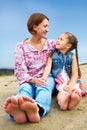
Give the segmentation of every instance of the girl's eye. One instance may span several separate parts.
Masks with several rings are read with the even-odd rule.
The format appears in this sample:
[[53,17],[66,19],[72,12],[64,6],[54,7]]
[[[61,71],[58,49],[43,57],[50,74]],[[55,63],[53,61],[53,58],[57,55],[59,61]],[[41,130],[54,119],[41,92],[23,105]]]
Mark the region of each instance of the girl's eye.
[[61,38],[58,40],[62,41],[64,39]]
[[58,38],[58,41],[63,41],[63,39],[62,38]]

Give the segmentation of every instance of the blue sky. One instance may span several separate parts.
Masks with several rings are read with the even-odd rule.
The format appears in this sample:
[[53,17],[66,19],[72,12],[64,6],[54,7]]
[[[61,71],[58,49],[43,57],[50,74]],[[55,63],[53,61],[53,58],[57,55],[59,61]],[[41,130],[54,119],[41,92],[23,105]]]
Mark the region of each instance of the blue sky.
[[43,0],[2,0],[4,1],[0,1],[0,68],[14,68],[14,50],[17,43],[18,42],[22,41],[28,37],[32,36],[28,33],[27,26],[27,21],[29,17],[32,13],[39,12],[43,13],[48,16],[50,20],[49,23],[49,31],[47,35],[48,38],[51,39],[57,39],[59,35],[63,32],[67,31],[72,33],[76,35],[78,39],[79,43],[78,41],[79,60],[80,64],[83,63],[87,63],[87,39],[87,0]]

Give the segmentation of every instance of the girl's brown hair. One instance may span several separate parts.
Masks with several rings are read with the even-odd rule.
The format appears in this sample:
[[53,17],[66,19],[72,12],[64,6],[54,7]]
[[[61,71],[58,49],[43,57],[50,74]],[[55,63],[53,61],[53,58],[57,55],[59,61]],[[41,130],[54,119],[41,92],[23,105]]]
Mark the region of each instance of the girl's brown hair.
[[32,14],[29,18],[27,23],[28,31],[32,34],[36,33],[35,32],[33,28],[34,25],[38,25],[45,19],[47,19],[49,22],[49,18],[45,15],[41,13],[36,13]]
[[72,46],[71,47],[69,50],[69,51],[73,51],[71,50],[75,49],[77,61],[78,67],[78,75],[80,79],[82,74],[81,75],[81,71],[79,65],[78,52],[78,41],[76,37],[72,34],[70,32],[66,32],[63,34],[66,34],[69,42]]

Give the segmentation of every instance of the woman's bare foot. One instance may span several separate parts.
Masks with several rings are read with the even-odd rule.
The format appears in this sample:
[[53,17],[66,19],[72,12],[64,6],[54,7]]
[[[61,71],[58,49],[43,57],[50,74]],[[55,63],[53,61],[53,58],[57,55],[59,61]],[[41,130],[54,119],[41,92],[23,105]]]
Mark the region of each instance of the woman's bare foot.
[[11,96],[13,97],[8,97],[4,103],[3,107],[4,107],[5,112],[13,116],[16,122],[19,123],[25,123],[27,120],[25,113],[26,112],[24,112],[19,108],[18,101],[15,97],[16,96]]
[[70,95],[72,94],[68,93],[60,92],[57,96],[57,100],[61,110],[67,110],[68,104],[70,99]]
[[71,95],[71,97],[68,107],[69,110],[73,109],[78,103],[79,105],[80,99],[81,101],[81,96],[77,93],[73,92]]
[[20,108],[24,111],[25,111],[30,122],[39,122],[40,121],[39,110],[39,109],[37,105],[34,100],[26,96],[22,96],[24,95],[20,96],[18,100],[19,102]]

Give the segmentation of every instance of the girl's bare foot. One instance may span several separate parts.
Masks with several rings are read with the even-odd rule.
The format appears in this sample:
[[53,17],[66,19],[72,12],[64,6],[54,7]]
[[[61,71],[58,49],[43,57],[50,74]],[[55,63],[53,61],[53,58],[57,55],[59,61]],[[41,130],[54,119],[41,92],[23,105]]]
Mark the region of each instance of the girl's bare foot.
[[70,104],[69,102],[68,109],[70,110],[74,108],[78,103],[79,105],[80,99],[81,101],[81,96],[77,93],[73,92],[71,95]]
[[24,95],[20,96],[18,100],[19,102],[20,108],[24,111],[25,111],[30,122],[39,122],[40,121],[39,110],[39,109],[37,105],[34,100],[26,96],[22,96]]
[[25,123],[27,120],[25,113],[26,112],[24,112],[19,108],[18,101],[15,97],[16,96],[11,96],[13,97],[8,97],[4,103],[4,106],[3,106],[6,113],[7,113],[13,116],[16,122],[19,123]]
[[[72,94],[68,93],[60,92],[57,96],[58,103],[60,107],[61,110],[67,110],[69,101],[70,99],[70,95]],[[60,95],[59,96],[59,94],[60,94]]]

